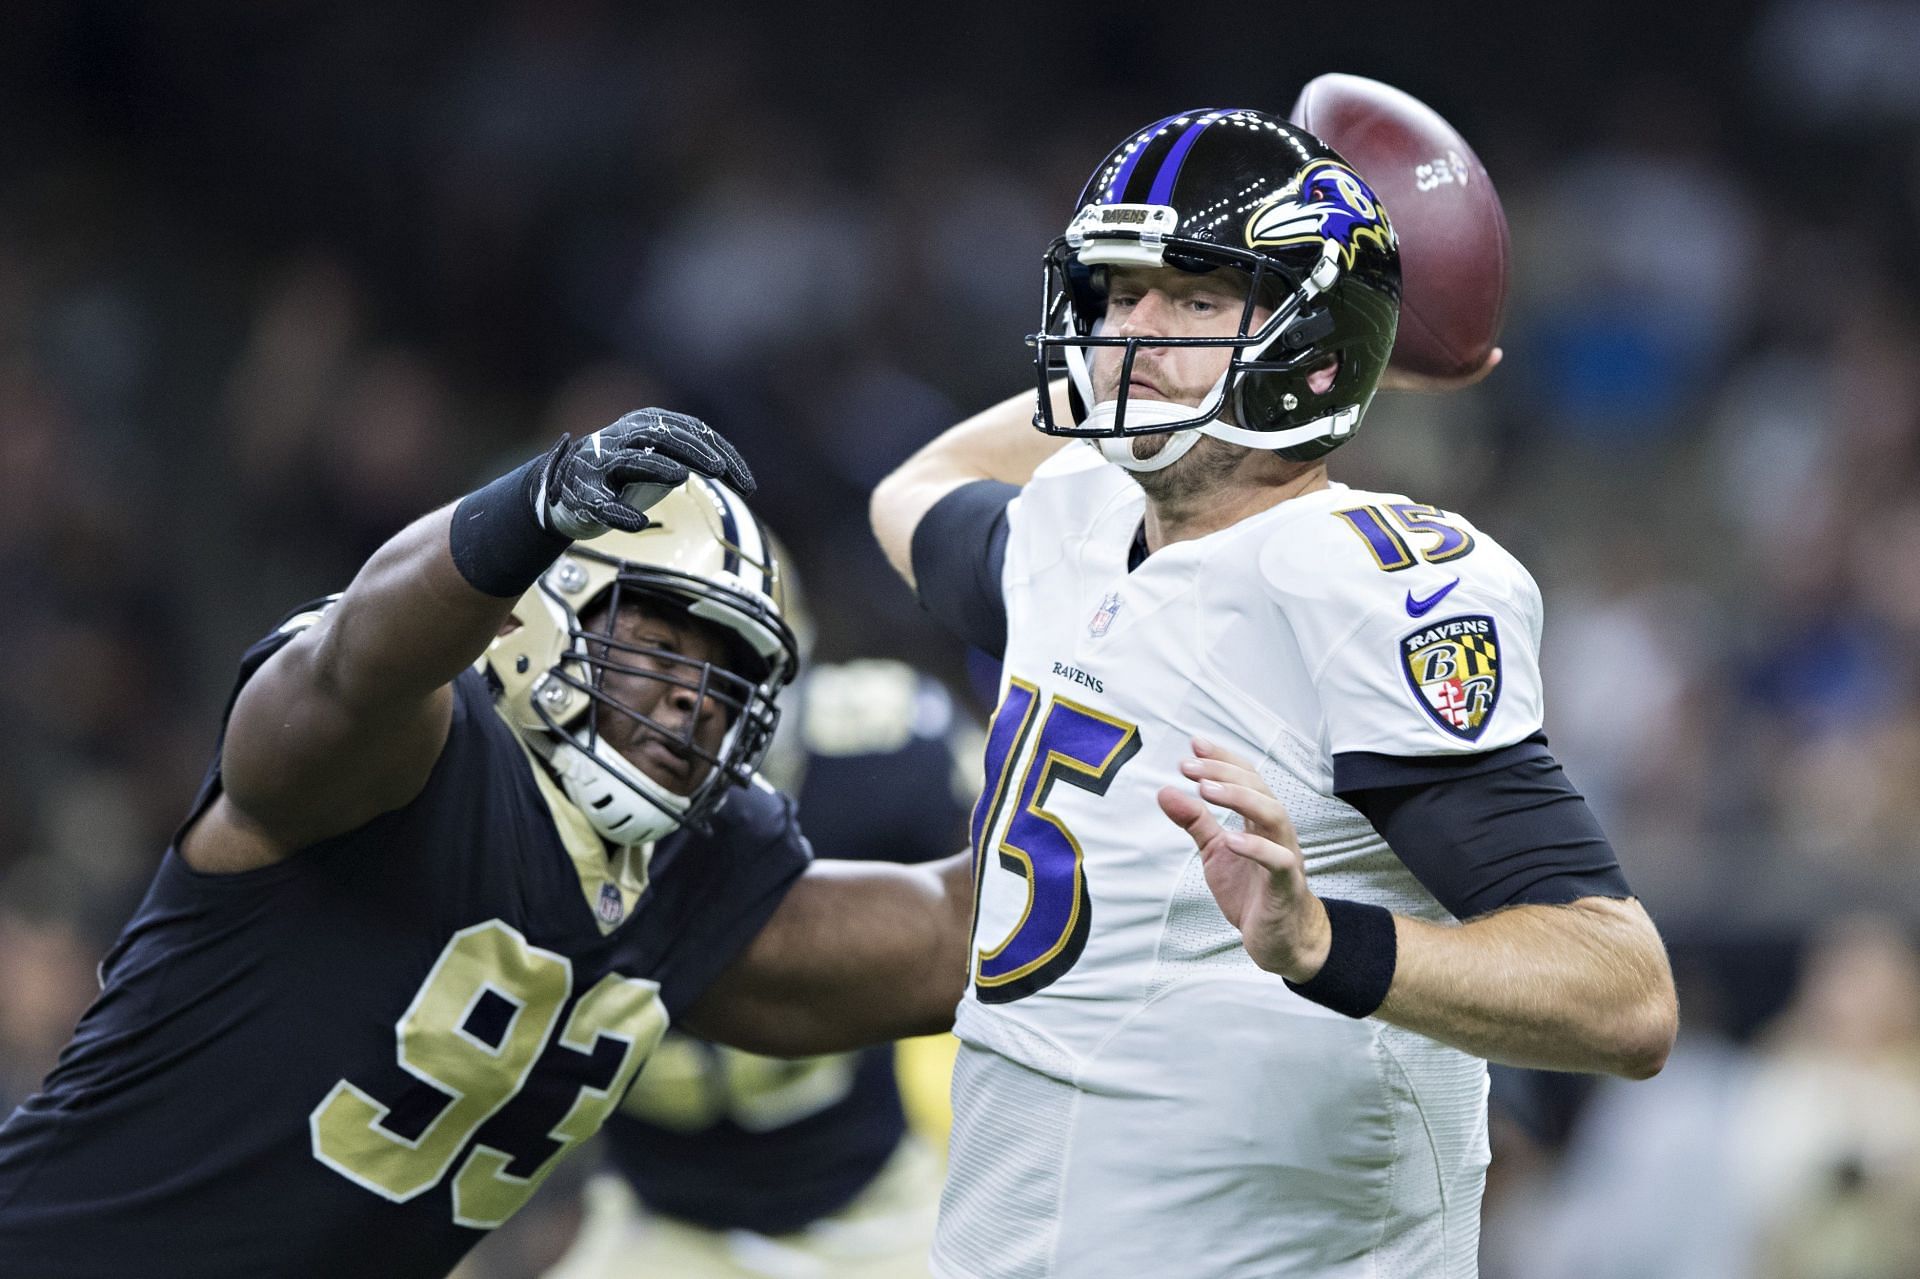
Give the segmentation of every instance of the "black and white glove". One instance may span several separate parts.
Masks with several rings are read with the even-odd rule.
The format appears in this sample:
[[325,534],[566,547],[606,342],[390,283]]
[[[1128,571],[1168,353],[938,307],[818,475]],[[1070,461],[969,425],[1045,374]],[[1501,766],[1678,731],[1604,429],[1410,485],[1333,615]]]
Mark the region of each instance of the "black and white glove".
[[548,532],[578,541],[614,530],[637,532],[647,527],[646,510],[695,472],[723,481],[743,495],[753,493],[756,483],[741,456],[725,439],[699,419],[656,407],[631,412],[610,425],[578,440],[563,437],[534,472],[530,495],[538,523]]

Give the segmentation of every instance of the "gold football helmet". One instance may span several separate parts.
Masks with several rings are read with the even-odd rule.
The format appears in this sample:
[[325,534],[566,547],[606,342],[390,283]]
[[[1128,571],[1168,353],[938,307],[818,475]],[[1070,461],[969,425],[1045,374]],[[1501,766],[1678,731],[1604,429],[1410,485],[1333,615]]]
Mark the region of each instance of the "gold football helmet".
[[[612,532],[569,547],[515,606],[510,624],[481,659],[509,722],[553,769],[568,796],[606,840],[625,845],[656,839],[684,824],[699,828],[732,785],[746,782],[765,753],[778,720],[777,694],[794,676],[799,662],[796,638],[783,616],[786,592],[777,546],[741,498],[714,480],[695,475],[648,509],[649,526],[638,533]],[[610,633],[623,601],[637,598],[718,627],[734,653],[725,666],[617,640]],[[671,728],[604,691],[604,678],[609,672],[660,680],[719,704],[729,723],[717,754],[695,742],[693,718]],[[655,781],[614,749],[602,734],[602,715],[624,715],[709,769],[691,794],[680,795]],[[580,620],[605,607],[603,629],[588,631]]]

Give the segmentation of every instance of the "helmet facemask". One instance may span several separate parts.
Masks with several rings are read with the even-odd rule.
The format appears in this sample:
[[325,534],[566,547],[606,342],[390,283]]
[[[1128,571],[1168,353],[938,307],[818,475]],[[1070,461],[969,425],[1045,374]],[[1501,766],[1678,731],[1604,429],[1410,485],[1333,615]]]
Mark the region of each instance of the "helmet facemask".
[[[682,581],[666,588],[660,579],[677,575],[625,566],[584,617],[569,614],[566,654],[535,690],[533,704],[556,745],[550,759],[573,798],[604,836],[620,844],[655,838],[683,824],[699,831],[730,786],[747,783],[767,748],[780,714],[773,697],[791,675],[791,662],[771,663],[725,625],[706,622],[730,652],[724,664],[621,639],[617,634],[622,610],[638,605],[652,613],[703,621],[684,589],[693,586],[719,594],[712,584]],[[685,795],[653,777],[622,753],[652,738],[694,769],[705,772]],[[710,706],[726,719],[726,730],[717,747],[703,745],[700,725]],[[563,724],[546,709],[555,702],[576,703],[584,697],[586,709]],[[675,699],[692,704],[671,723],[659,713]],[[654,685],[651,697],[633,695],[635,680]],[[766,631],[784,630],[777,617],[767,617]],[[635,805],[609,782],[621,785],[643,804]]]
[[[1321,345],[1332,329],[1330,313],[1313,303],[1340,272],[1332,251],[1318,256],[1307,270],[1274,256],[1170,237],[1151,247],[1128,233],[1076,245],[1072,233],[1055,241],[1048,252],[1044,327],[1034,338],[1036,373],[1043,394],[1035,425],[1045,433],[1101,441],[1128,441],[1137,436],[1172,433],[1177,437],[1151,459],[1135,459],[1130,444],[1101,448],[1108,459],[1134,470],[1151,471],[1170,465],[1204,434],[1249,447],[1284,451],[1326,435],[1349,435],[1361,414],[1357,407],[1314,416],[1307,375],[1328,362],[1330,352]],[[1105,271],[1115,265],[1169,266],[1196,272],[1232,268],[1248,277],[1249,287],[1234,333],[1209,337],[1121,336],[1100,333]],[[1226,367],[1198,406],[1130,398],[1130,374],[1142,348],[1221,348],[1231,353]],[[1091,352],[1102,347],[1122,349],[1116,398],[1099,401],[1093,384]],[[1246,391],[1269,381],[1289,384],[1274,397],[1279,413],[1247,414]],[[1076,422],[1063,423],[1054,418],[1048,384],[1066,374]],[[1273,429],[1247,429],[1242,422],[1279,417]],[[1268,315],[1256,325],[1261,298],[1278,296]]]

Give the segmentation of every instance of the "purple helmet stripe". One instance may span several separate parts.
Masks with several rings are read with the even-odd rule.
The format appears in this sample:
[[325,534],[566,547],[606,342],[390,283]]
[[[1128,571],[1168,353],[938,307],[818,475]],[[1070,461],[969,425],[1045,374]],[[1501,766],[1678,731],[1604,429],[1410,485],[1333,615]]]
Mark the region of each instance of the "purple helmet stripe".
[[1162,163],[1147,197],[1146,203],[1164,205],[1169,203],[1174,185],[1183,162],[1201,133],[1219,118],[1219,113],[1210,111],[1197,120],[1178,138]]
[[1110,203],[1122,202],[1127,185],[1140,161],[1153,142],[1158,131],[1174,121],[1197,113],[1183,112],[1162,119],[1142,130],[1138,137],[1138,144],[1120,167],[1108,185],[1105,194],[1105,202]]

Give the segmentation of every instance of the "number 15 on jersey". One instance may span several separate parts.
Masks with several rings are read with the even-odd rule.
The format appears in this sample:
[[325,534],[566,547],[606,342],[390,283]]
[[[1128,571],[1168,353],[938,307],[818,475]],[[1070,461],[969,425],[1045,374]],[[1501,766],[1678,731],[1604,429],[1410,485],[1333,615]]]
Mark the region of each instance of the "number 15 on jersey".
[[[1033,994],[1058,980],[1079,958],[1090,930],[1092,913],[1082,847],[1069,828],[1046,806],[1055,783],[1064,783],[1100,796],[1140,747],[1138,727],[1062,697],[1043,699],[1035,685],[1013,677],[988,729],[984,786],[973,812],[970,827],[976,877],[973,979],[978,999],[989,1004],[1011,1002]],[[981,893],[993,865],[1022,876],[1027,892],[1026,908],[1007,935],[988,946],[979,938]]]

